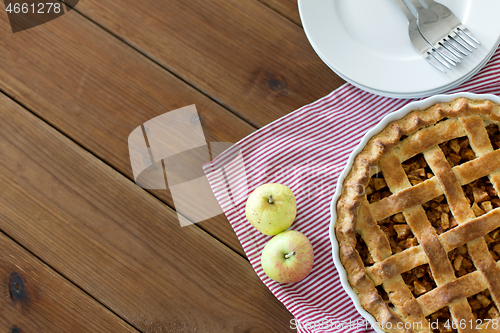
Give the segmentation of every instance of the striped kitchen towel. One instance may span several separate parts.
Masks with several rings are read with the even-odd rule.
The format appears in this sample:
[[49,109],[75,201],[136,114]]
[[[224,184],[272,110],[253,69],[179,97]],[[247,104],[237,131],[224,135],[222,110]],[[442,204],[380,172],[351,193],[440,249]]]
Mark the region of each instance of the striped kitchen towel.
[[[329,238],[330,204],[336,188],[337,178],[344,167],[351,152],[366,132],[387,114],[399,109],[413,100],[382,97],[361,90],[348,83],[328,95],[272,123],[250,135],[206,165],[204,169],[214,193],[225,214],[238,237],[255,271],[264,283],[295,317],[289,326],[299,332],[375,332],[357,312],[352,302],[342,287],[332,257],[331,243]],[[266,277],[260,264],[260,257],[263,247],[271,237],[260,234],[245,218],[245,203],[248,196],[258,185],[272,182],[282,183],[290,187],[296,196],[298,208],[297,218],[291,228],[305,234],[312,242],[315,255],[315,263],[311,274],[301,282],[293,284],[280,284]],[[486,66],[468,82],[447,93],[466,92],[500,94],[500,51],[498,50]]]

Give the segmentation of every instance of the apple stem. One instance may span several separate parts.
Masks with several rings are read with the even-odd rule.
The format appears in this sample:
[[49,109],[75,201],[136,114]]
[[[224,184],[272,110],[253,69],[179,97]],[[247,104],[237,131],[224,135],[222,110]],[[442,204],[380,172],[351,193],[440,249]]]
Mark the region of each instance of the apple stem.
[[287,259],[295,255],[296,254],[295,251],[293,251],[290,253],[285,255],[285,259]]
[[274,200],[271,194],[269,197],[269,203],[272,204],[274,203]]

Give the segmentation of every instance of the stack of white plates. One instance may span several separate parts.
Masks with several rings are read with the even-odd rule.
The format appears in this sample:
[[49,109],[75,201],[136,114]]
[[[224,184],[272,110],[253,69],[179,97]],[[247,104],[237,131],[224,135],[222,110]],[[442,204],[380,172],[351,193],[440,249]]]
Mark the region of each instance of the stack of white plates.
[[299,0],[299,9],[303,27],[310,42],[319,56],[334,72],[345,80],[362,89],[379,95],[400,98],[412,98],[430,96],[452,89],[465,82],[480,70],[492,56],[500,43],[500,20],[497,15],[500,11],[500,0],[439,0],[442,4],[446,5],[482,43],[473,53],[464,58],[462,62],[445,74],[428,63],[416,52],[408,38],[407,20],[393,0]]

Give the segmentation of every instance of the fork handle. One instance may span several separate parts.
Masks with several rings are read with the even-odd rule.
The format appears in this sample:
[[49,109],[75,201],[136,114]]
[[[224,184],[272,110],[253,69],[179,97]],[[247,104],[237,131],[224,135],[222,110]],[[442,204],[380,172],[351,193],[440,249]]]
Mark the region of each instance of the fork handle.
[[418,11],[419,10],[423,10],[421,9],[425,10],[425,7],[423,7],[419,0],[406,0],[409,1],[414,8]]
[[402,12],[404,13],[408,20],[408,21],[415,20],[415,18],[403,0],[393,0],[399,7]]
[[426,3],[427,7],[430,7],[431,5],[436,3],[436,1],[432,0],[422,0]]

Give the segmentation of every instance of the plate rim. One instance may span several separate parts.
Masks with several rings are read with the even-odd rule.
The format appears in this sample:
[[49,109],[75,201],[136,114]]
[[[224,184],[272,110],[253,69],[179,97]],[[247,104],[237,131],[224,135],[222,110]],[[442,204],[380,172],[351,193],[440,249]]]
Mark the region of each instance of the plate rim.
[[[470,80],[484,68],[495,54],[496,49],[490,53],[482,64],[474,69],[469,73],[464,76],[455,82],[449,85],[444,86],[442,89],[438,89],[431,91],[423,91],[416,94],[397,94],[389,92],[376,90],[369,87],[364,86],[358,83],[348,79],[340,74],[332,68],[327,64],[338,76],[351,84],[356,87],[364,91],[381,96],[385,97],[401,99],[405,99],[424,98],[432,96],[438,94],[444,94],[448,91],[454,89]],[[496,48],[498,48],[498,43]],[[499,41],[500,44],[500,38]]]

